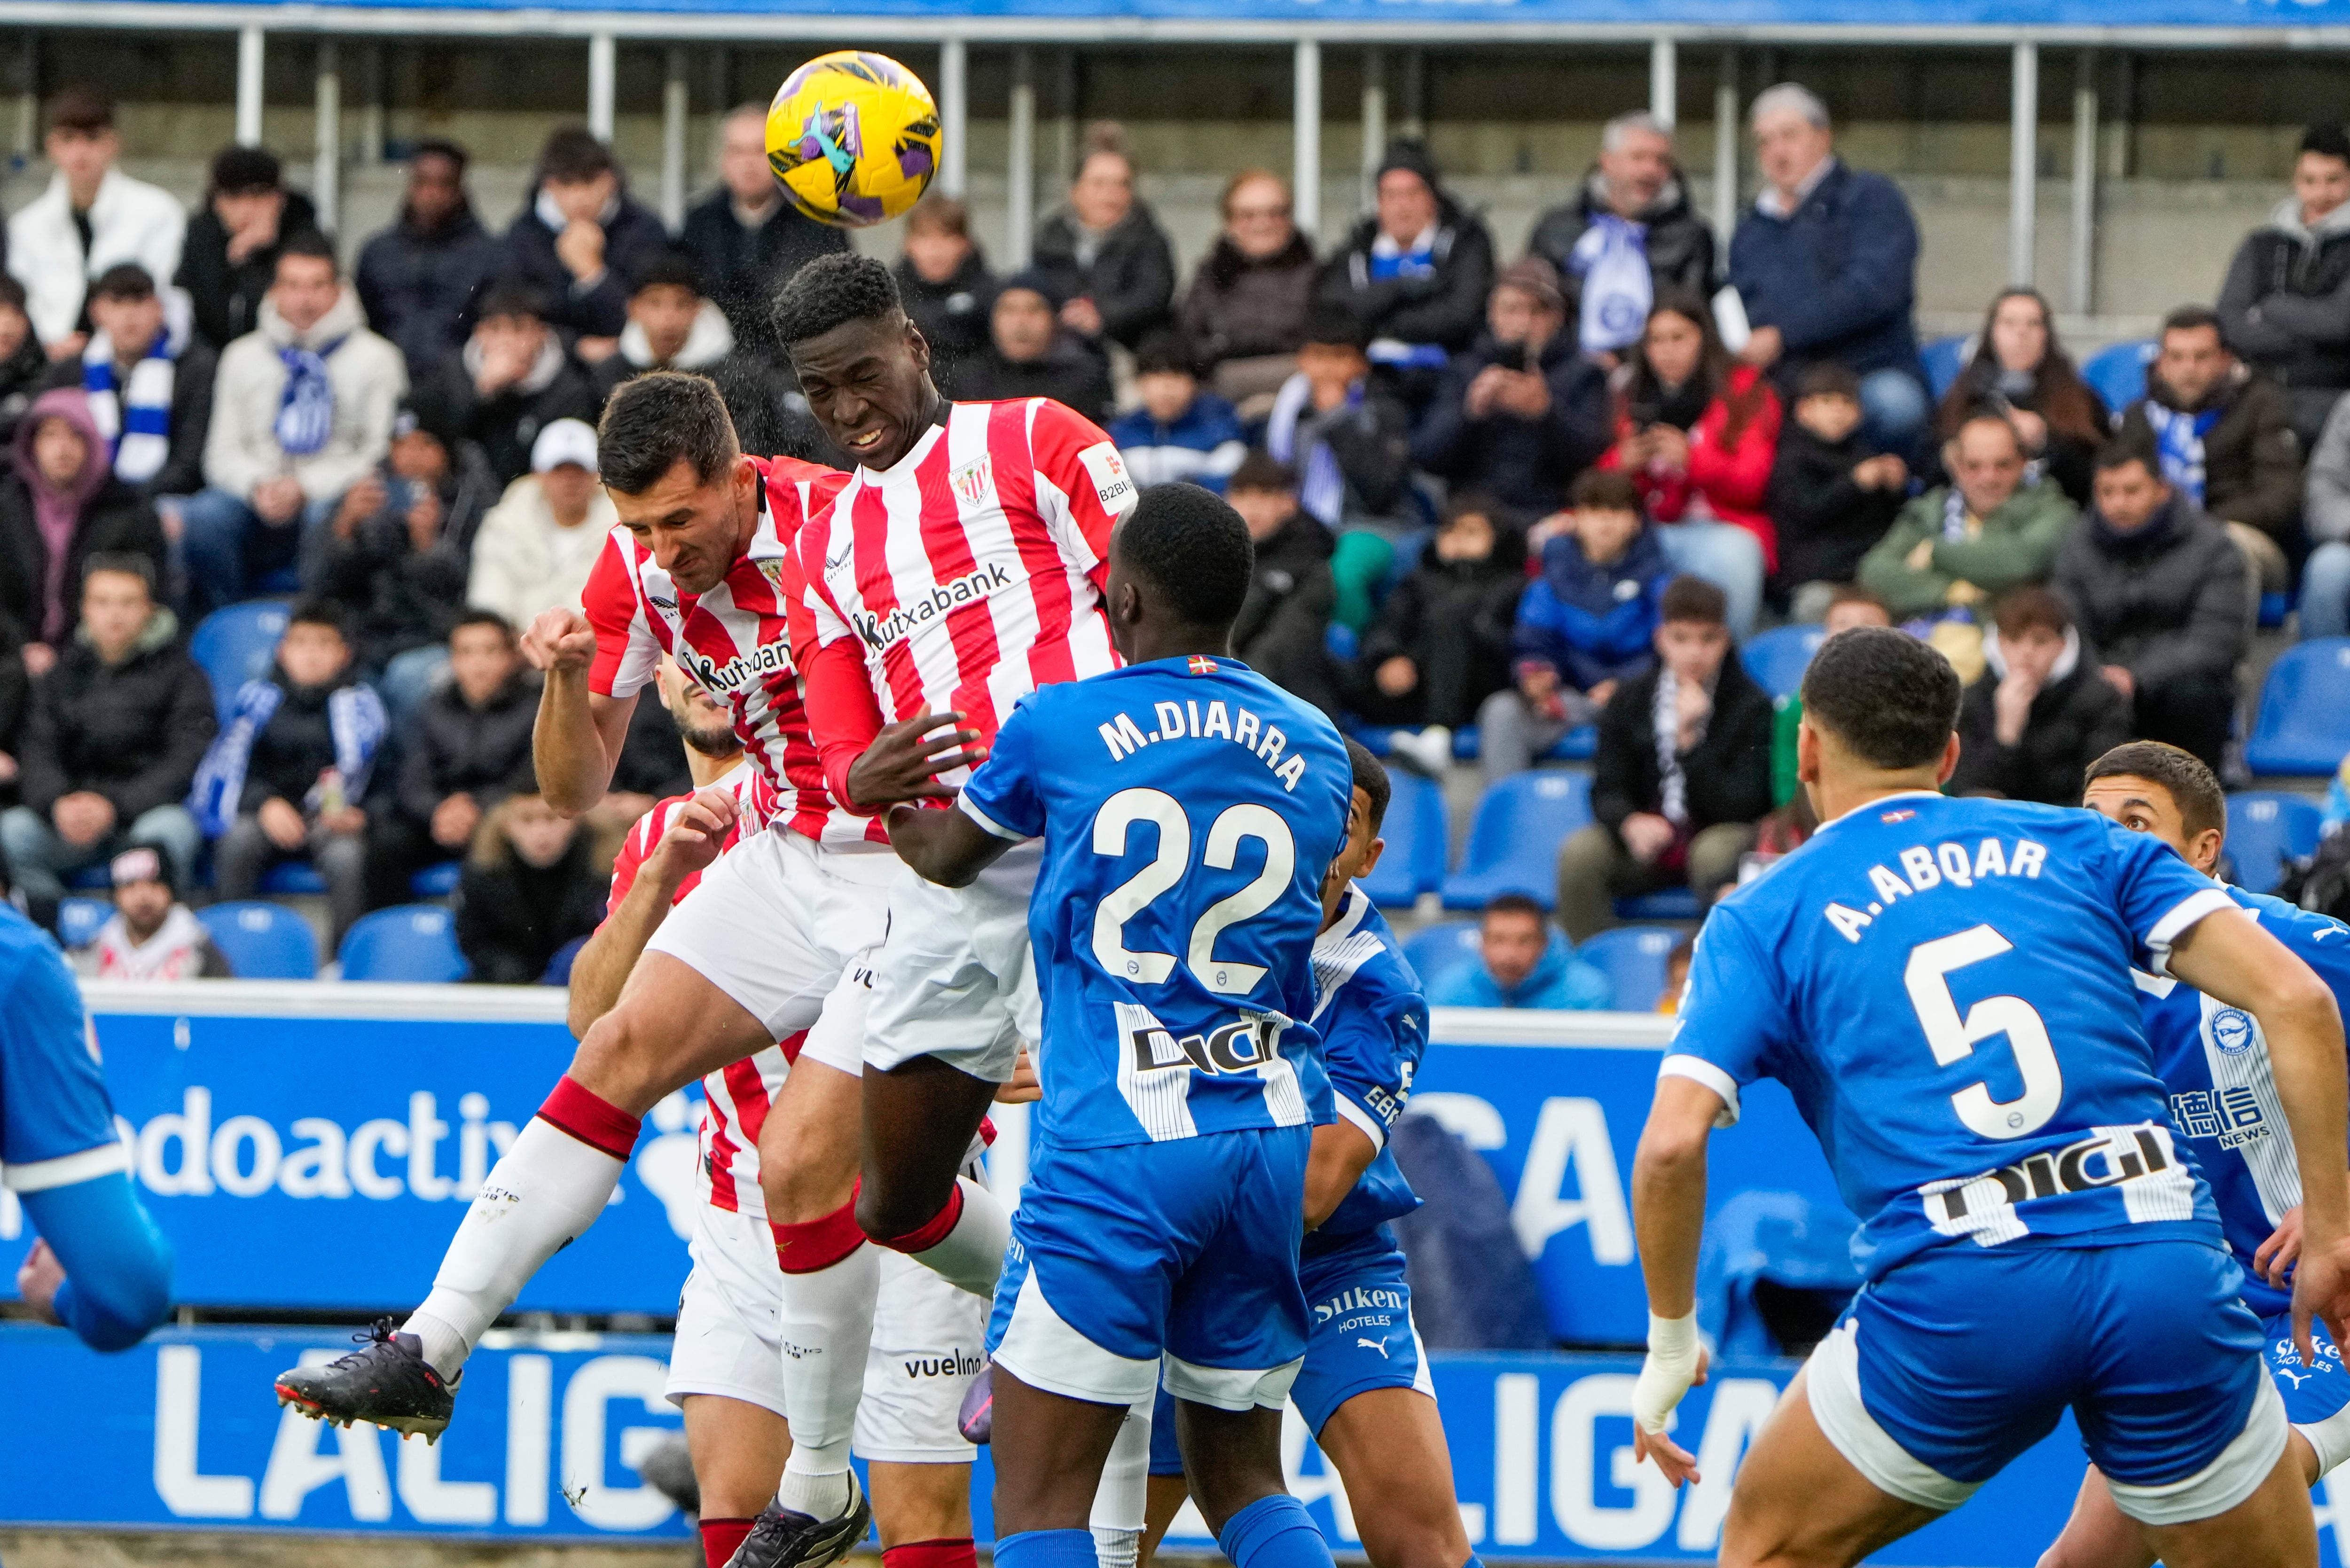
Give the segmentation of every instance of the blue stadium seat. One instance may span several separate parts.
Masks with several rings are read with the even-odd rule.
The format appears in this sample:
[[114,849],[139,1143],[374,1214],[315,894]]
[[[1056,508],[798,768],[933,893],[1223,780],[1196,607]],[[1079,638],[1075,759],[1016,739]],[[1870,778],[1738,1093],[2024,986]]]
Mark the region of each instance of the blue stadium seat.
[[1325,639],[1326,650],[1330,658],[1344,662],[1352,660],[1357,657],[1359,646],[1359,638],[1355,629],[1340,622],[1333,621],[1326,628]]
[[1942,337],[1928,342],[1921,350],[1921,357],[1928,377],[1933,399],[1939,403],[1961,374],[1976,345],[1978,335],[1961,335]]
[[1597,738],[1596,724],[1586,724],[1569,732],[1549,751],[1544,753],[1544,760],[1575,762],[1588,761],[1596,757]]
[[290,600],[257,599],[228,606],[205,618],[194,629],[189,646],[190,655],[211,679],[218,716],[224,723],[231,713],[236,691],[244,682],[267,675],[276,646],[286,628]]
[[2315,802],[2298,794],[2277,792],[2240,792],[2228,796],[2226,854],[2234,866],[2233,881],[2251,892],[2272,893],[2282,877],[2284,859],[2314,854],[2321,836],[2322,811]]
[[1616,898],[1613,901],[1613,910],[1618,919],[1629,921],[1695,921],[1700,918],[1700,910],[1695,894],[1687,888],[1673,888],[1645,895]]
[[1591,821],[1589,800],[1591,782],[1586,775],[1555,770],[1535,770],[1504,778],[1489,788],[1479,802],[1461,869],[1444,879],[1441,891],[1445,908],[1476,909],[1502,892],[1524,893],[1547,910],[1555,904],[1557,850],[1565,836]]
[[2131,404],[2145,397],[2146,371],[2160,349],[2158,338],[2146,338],[2116,343],[2090,357],[2081,367],[2082,378],[2094,389],[2116,418]]
[[2319,777],[2332,774],[2350,753],[2350,706],[2342,698],[2350,677],[2350,637],[2306,640],[2286,650],[2271,666],[2262,690],[2256,720],[2246,750],[2246,762],[2255,774]]
[[314,980],[317,968],[317,940],[307,922],[296,911],[276,904],[255,901],[215,904],[196,912],[238,979]]
[[103,899],[68,897],[60,901],[57,921],[57,933],[60,945],[68,950],[83,947],[95,939],[99,929],[112,914],[111,905]]
[[567,986],[576,960],[590,938],[583,936],[571,939],[555,952],[539,980],[538,984],[552,986]]
[[1448,826],[1441,787],[1431,781],[1398,769],[1388,769],[1392,795],[1381,829],[1387,846],[1379,864],[1361,883],[1375,903],[1389,909],[1407,909],[1420,893],[1435,891],[1443,880],[1448,855]]
[[411,876],[411,893],[419,900],[447,897],[455,891],[462,876],[462,861],[449,860],[429,866]]
[[1795,695],[1809,662],[1825,639],[1825,631],[1818,626],[1791,625],[1762,632],[1749,639],[1740,651],[1746,671],[1775,699]]
[[1596,934],[1575,948],[1575,956],[1607,975],[1613,990],[1613,1006],[1619,1011],[1653,1012],[1666,983],[1667,958],[1684,934],[1671,927],[1625,926]]
[[310,895],[322,897],[328,891],[325,879],[307,859],[279,861],[265,872],[257,885],[258,891],[272,896]]
[[2276,629],[2283,625],[2293,603],[2292,596],[2282,592],[2265,592],[2261,595],[2258,611],[2258,626],[2262,629]]
[[1424,928],[1402,942],[1403,950],[1424,985],[1458,963],[1478,957],[1481,952],[1480,920],[1473,919],[1444,920]]
[[69,874],[63,878],[67,887],[76,891],[90,891],[105,894],[110,893],[111,886],[109,862],[102,859]]
[[457,944],[450,911],[436,906],[410,904],[376,911],[357,921],[344,937],[339,952],[344,981],[449,982],[463,980],[470,968]]

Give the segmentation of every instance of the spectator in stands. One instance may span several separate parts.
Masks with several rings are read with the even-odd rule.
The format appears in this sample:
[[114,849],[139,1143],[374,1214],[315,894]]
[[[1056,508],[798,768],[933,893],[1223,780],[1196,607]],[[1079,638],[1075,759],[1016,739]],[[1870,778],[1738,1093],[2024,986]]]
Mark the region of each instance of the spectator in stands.
[[1340,587],[1336,619],[1358,630],[1367,626],[1373,607],[1371,591],[1384,579],[1393,557],[1393,540],[1413,523],[1410,484],[1409,415],[1372,373],[1360,325],[1345,308],[1322,303],[1310,311],[1297,371],[1281,387],[1265,431],[1266,451],[1297,475],[1297,497],[1303,508],[1338,538],[1333,566]]
[[354,281],[370,326],[401,349],[412,383],[431,378],[467,342],[474,303],[504,265],[504,246],[478,220],[466,184],[468,152],[455,141],[428,137],[417,142],[410,158],[403,200],[396,222],[367,241],[358,259]]
[[612,352],[628,317],[624,278],[648,254],[669,247],[669,236],[659,217],[629,196],[621,171],[607,146],[583,126],[567,126],[551,132],[541,151],[530,205],[518,216],[505,236],[507,277],[523,285],[538,298],[546,322],[572,337],[572,348],[583,361],[594,363]]
[[1540,906],[1523,894],[1500,894],[1486,904],[1480,920],[1480,955],[1458,961],[1425,981],[1430,1005],[1544,1010],[1606,1010],[1614,1004],[1612,987],[1603,973],[1575,957],[1562,935],[1551,928]]
[[970,400],[1015,400],[1039,396],[1055,399],[1098,423],[1107,421],[1112,399],[1108,360],[1081,333],[1066,326],[1057,281],[1048,275],[1033,267],[1004,280],[993,300],[990,321],[991,343],[986,352],[963,365],[951,395]]
[[2122,439],[2108,445],[2098,459],[2095,507],[2064,541],[2056,556],[2051,586],[2066,602],[2082,636],[2104,660],[2103,678],[2132,703],[2132,734],[2179,746],[2219,771],[2235,708],[2235,668],[2246,654],[2254,603],[2244,557],[2221,529],[2164,481],[2152,451]]
[[766,106],[746,102],[728,112],[718,127],[715,152],[718,188],[686,211],[681,235],[681,248],[700,264],[704,287],[729,324],[735,343],[751,351],[772,355],[778,348],[767,312],[775,291],[810,258],[849,248],[846,231],[806,218],[786,200],[768,164],[765,145]]
[[[1809,821],[1804,832],[1817,826],[1816,817],[1809,815],[1809,803],[1798,778],[1798,738],[1803,710],[1800,690],[1774,701],[1773,747],[1773,794],[1776,818],[1793,816]],[[1853,583],[1834,587],[1827,595],[1819,624],[1824,641],[1853,628],[1866,626],[1888,628],[1894,623],[1886,604],[1869,590]]]
[[1135,389],[1141,406],[1109,425],[1108,431],[1138,486],[1173,482],[1192,482],[1221,493],[1247,451],[1242,421],[1231,403],[1200,385],[1198,367],[1187,344],[1174,329],[1160,329],[1143,340],[1136,354]]
[[1715,244],[1711,227],[1694,212],[1676,166],[1671,129],[1646,111],[1633,111],[1612,117],[1602,129],[1599,154],[1576,199],[1544,213],[1528,237],[1527,253],[1550,263],[1561,279],[1582,352],[1608,361],[1638,341],[1656,296],[1670,289],[1708,298],[1714,289]]
[[1772,699],[1743,671],[1727,626],[1727,600],[1719,587],[1685,576],[1669,583],[1660,603],[1656,668],[1622,683],[1601,711],[1593,795],[1594,823],[1567,836],[1558,854],[1558,919],[1577,942],[1615,924],[1612,898],[1687,885],[1704,906],[1736,877],[1741,857],[1754,845],[1756,822],[1771,810]]
[[2287,392],[2294,429],[2305,451],[2316,444],[2331,410],[2350,382],[2350,135],[2337,123],[2311,126],[2301,140],[2293,171],[2293,191],[2236,248],[2215,307],[2228,345],[2244,362]]
[[2146,397],[2125,411],[2118,433],[2157,453],[2162,479],[2198,509],[2220,521],[2253,566],[2261,591],[2282,591],[2288,580],[2288,553],[2297,549],[2303,480],[2303,452],[2294,430],[2292,404],[2282,389],[2238,361],[2224,344],[2219,317],[2201,306],[2183,306],[2164,318],[2158,358],[2148,369]]
[[1456,491],[1419,561],[1391,591],[1360,645],[1359,671],[1348,707],[1372,723],[1399,726],[1392,745],[1429,775],[1440,778],[1451,763],[1453,730],[1475,722],[1482,704],[1511,685],[1511,640],[1518,601],[1526,586],[1524,529],[1493,497]]
[[2021,438],[2004,416],[1986,411],[1969,417],[1948,444],[1944,463],[1953,480],[1908,502],[1860,565],[1857,579],[1884,601],[1898,622],[1942,619],[1954,611],[1988,613],[1991,602],[2012,588],[2044,580],[2062,542],[2079,515],[2055,484],[2023,484],[2026,463]]
[[293,234],[317,232],[317,212],[307,196],[286,188],[277,157],[258,146],[230,145],[213,156],[204,202],[187,225],[182,257],[174,281],[191,298],[196,338],[216,351],[258,327],[260,305],[274,284],[280,242]]
[[1134,349],[1148,332],[1169,323],[1176,274],[1170,244],[1149,209],[1135,193],[1135,170],[1117,126],[1093,127],[1066,206],[1039,223],[1032,248],[1032,267],[1051,280],[1060,324],[1095,345],[1106,340]]
[[542,428],[530,452],[531,472],[515,480],[484,518],[473,543],[466,603],[499,613],[514,627],[525,627],[545,608],[578,607],[589,572],[619,517],[598,479],[595,430],[583,421],[565,418]]
[[1952,794],[1987,794],[2066,807],[2078,803],[2086,765],[2133,734],[2130,701],[2102,676],[2062,599],[2045,587],[2023,587],[2002,597],[1996,608],[1995,630],[1984,638],[1985,672],[1966,688],[1958,727],[1962,751],[1946,788]]
[[162,846],[182,884],[192,874],[201,840],[197,825],[182,802],[216,724],[211,684],[181,645],[177,618],[155,601],[152,563],[143,555],[95,556],[84,563],[80,628],[49,676],[36,683],[17,753],[23,805],[0,815],[0,841],[10,873],[44,924],[52,919],[66,876],[105,860],[133,840]]
[[2053,310],[2043,296],[2030,287],[2011,287],[1994,296],[1972,356],[1943,398],[1935,417],[1937,436],[1946,441],[1970,413],[1986,410],[2002,413],[2016,429],[2029,461],[2038,465],[2043,478],[2054,480],[2077,507],[2090,503],[2095,456],[2110,434],[2111,416],[2098,394],[2085,382],[2057,337]]
[[1526,257],[1502,271],[1487,306],[1488,330],[1471,349],[1454,356],[1411,441],[1414,463],[1450,481],[1488,493],[1528,517],[1555,510],[1575,475],[1605,452],[1609,438],[1609,399],[1606,373],[1580,352],[1566,327],[1566,308],[1554,268],[1539,257]]
[[664,250],[641,258],[629,279],[629,320],[620,336],[617,351],[593,367],[588,375],[600,404],[618,386],[650,369],[694,371],[713,379],[737,346],[727,317],[714,302],[702,296],[697,265],[682,253]]
[[466,611],[447,636],[446,651],[452,680],[423,701],[412,729],[405,730],[396,791],[383,808],[371,815],[367,832],[368,905],[376,909],[410,900],[410,877],[432,862],[463,857],[484,815],[503,798],[517,768],[530,760],[539,689],[522,663],[514,628],[493,610]]
[[1270,171],[1252,168],[1233,175],[1224,187],[1220,205],[1223,227],[1195,273],[1181,305],[1180,326],[1204,363],[1212,367],[1211,385],[1252,421],[1263,417],[1281,384],[1294,372],[1318,271],[1311,240],[1295,226],[1290,185]]
[[1667,954],[1665,984],[1653,1008],[1656,1012],[1666,1015],[1677,1014],[1679,1002],[1687,983],[1688,974],[1694,957],[1694,934],[1682,937]]
[[126,263],[109,269],[91,285],[87,309],[94,330],[80,357],[50,367],[46,387],[80,389],[88,394],[89,413],[110,449],[113,473],[171,515],[178,513],[177,500],[203,488],[203,458],[210,422],[218,360],[212,348],[201,340],[173,337],[163,300],[144,268]]
[[0,271],[0,444],[12,439],[16,423],[46,384],[53,366],[26,315],[27,298],[24,286],[12,275]]
[[1775,594],[1797,621],[1820,620],[1836,587],[1852,582],[1869,549],[1880,540],[1905,502],[1909,471],[1899,454],[1875,452],[1863,437],[1858,379],[1846,366],[1825,361],[1807,367],[1795,382],[1794,418],[1784,421],[1764,499],[1780,546]]
[[455,922],[458,943],[472,967],[468,979],[476,983],[526,984],[537,982],[560,948],[592,933],[603,915],[609,874],[608,857],[599,857],[583,821],[563,815],[540,794],[526,765],[510,793],[484,815],[467,858],[456,899]]
[[18,425],[12,446],[13,464],[0,473],[0,616],[9,620],[26,668],[36,679],[48,674],[78,626],[84,564],[94,556],[130,553],[147,560],[159,581],[167,561],[167,545],[151,505],[109,470],[107,448],[92,420],[88,398],[71,388],[44,392]]
[[1336,716],[1340,706],[1326,643],[1338,594],[1332,565],[1333,543],[1328,529],[1300,506],[1292,471],[1263,452],[1249,453],[1228,481],[1226,495],[1247,526],[1255,548],[1252,584],[1232,632],[1233,653],[1276,685]]
[[943,387],[956,386],[961,368],[985,350],[989,341],[991,310],[996,286],[979,246],[969,232],[969,211],[961,200],[935,194],[925,197],[908,216],[904,254],[893,269],[903,307],[931,348],[934,381]]
[[1646,524],[1637,488],[1621,472],[1594,469],[1575,479],[1567,525],[1542,545],[1540,572],[1519,599],[1511,647],[1514,684],[1488,697],[1479,712],[1482,764],[1487,784],[1528,768],[1574,729],[1592,722],[1623,682],[1652,669],[1660,599],[1673,569],[1653,531]]
[[284,859],[307,859],[328,885],[333,945],[367,908],[365,869],[366,801],[374,763],[387,732],[387,717],[377,694],[352,676],[352,652],[339,607],[315,597],[294,607],[268,677],[246,682],[237,693],[227,722],[205,753],[190,793],[190,803],[214,845],[215,889],[223,901],[254,897],[264,873]]
[[595,421],[600,400],[586,369],[567,352],[562,336],[549,325],[541,298],[527,287],[502,280],[482,296],[471,337],[460,354],[443,361],[438,382],[458,433],[480,446],[498,483],[508,485],[528,471],[533,444],[546,427],[559,420]]
[[1901,191],[1885,176],[1852,169],[1835,157],[1828,111],[1821,99],[1802,86],[1785,82],[1757,95],[1750,114],[1764,188],[1738,224],[1731,244],[1728,273],[1752,332],[1738,354],[1745,363],[1768,369],[1785,391],[1805,365],[1823,358],[1845,364],[1861,378],[1862,401],[1871,439],[1882,450],[1904,451],[1924,431],[1930,409],[1912,321],[1918,236],[1914,216]]
[[2337,402],[2309,460],[2305,479],[2303,524],[2314,548],[2304,563],[2297,609],[2302,638],[2350,636],[2350,399]]
[[478,446],[456,439],[444,402],[429,388],[412,391],[395,421],[390,452],[381,468],[363,477],[340,499],[328,526],[315,531],[307,543],[304,587],[345,607],[356,645],[359,670],[384,700],[393,732],[401,735],[446,663],[445,640],[465,608],[470,545],[498,491]]
[[1376,211],[1358,221],[1323,268],[1316,286],[1319,299],[1344,306],[1357,320],[1372,362],[1393,373],[1399,395],[1415,410],[1432,397],[1450,358],[1471,348],[1483,326],[1494,272],[1494,246],[1484,222],[1460,205],[1444,189],[1437,165],[1423,142],[1405,138],[1389,143],[1376,174]]
[[[18,803],[21,797],[21,769],[18,760],[26,718],[32,701],[32,684],[16,642],[5,627],[0,627],[0,813]],[[5,881],[5,873],[0,871],[0,881]]]
[[203,925],[179,898],[170,858],[158,846],[134,843],[110,858],[109,876],[114,912],[101,926],[75,965],[79,971],[93,979],[148,982],[234,978],[234,970]]
[[341,494],[388,453],[393,415],[408,384],[399,350],[362,325],[355,292],[340,280],[331,244],[314,233],[289,236],[280,246],[275,285],[263,303],[256,329],[234,341],[221,355],[204,454],[206,488],[182,504],[190,609],[197,617],[255,592],[291,587],[306,514],[321,523]]
[[74,84],[54,94],[46,108],[43,149],[53,172],[42,193],[8,218],[5,255],[9,270],[25,288],[32,327],[53,360],[77,357],[85,346],[83,321],[87,284],[119,263],[137,263],[155,280],[177,275],[188,220],[178,200],[158,187],[131,178],[116,167],[120,150],[111,99],[95,87]]
[[1777,393],[1756,368],[1734,361],[1722,344],[1707,305],[1698,296],[1669,293],[1657,301],[1639,342],[1615,375],[1614,443],[1598,461],[1633,477],[1667,554],[1679,569],[1715,583],[1729,596],[1731,632],[1740,639],[1751,634],[1761,607],[1763,583],[1777,560],[1775,535],[1764,502],[1783,416]]

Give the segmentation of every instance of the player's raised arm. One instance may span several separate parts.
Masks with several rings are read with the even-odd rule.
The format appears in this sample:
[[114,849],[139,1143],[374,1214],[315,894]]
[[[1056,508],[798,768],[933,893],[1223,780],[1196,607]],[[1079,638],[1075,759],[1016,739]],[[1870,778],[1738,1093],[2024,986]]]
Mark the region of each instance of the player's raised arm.
[[2295,1338],[2306,1364],[2313,1355],[2308,1326],[2312,1314],[2323,1319],[2338,1342],[2350,1312],[2350,1170],[2345,1170],[2345,1057],[2343,1023],[2334,994],[2320,977],[2249,914],[2230,909],[2199,920],[2174,941],[2168,968],[2183,983],[2253,1015],[2267,1040],[2277,1088],[2291,1131],[2302,1185],[2303,1243],[2294,1289]]
[[573,815],[590,809],[602,799],[615,769],[637,699],[634,693],[623,699],[594,692],[590,677],[599,649],[597,631],[581,611],[558,607],[541,612],[521,638],[525,660],[546,675],[533,736],[534,763],[543,794],[558,809]]

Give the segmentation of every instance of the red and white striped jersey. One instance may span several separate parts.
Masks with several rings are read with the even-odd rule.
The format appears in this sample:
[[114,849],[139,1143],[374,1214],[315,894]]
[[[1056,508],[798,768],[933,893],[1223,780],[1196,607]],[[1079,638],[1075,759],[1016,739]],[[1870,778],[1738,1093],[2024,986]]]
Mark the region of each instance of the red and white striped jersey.
[[[764,1202],[757,1178],[757,1137],[766,1114],[805,1039],[805,1030],[702,1079],[705,1097],[699,1130],[698,1183],[703,1200],[722,1210],[764,1217]],[[608,909],[617,909],[632,886],[639,871],[691,794],[664,798],[631,826],[615,859]],[[771,790],[764,776],[745,761],[713,784],[734,792],[740,815],[722,845],[721,855],[733,851],[747,828],[754,797]],[[671,902],[681,901],[700,883],[701,872],[685,877]]]
[[[859,469],[804,525],[797,544],[807,583],[806,626],[795,628],[812,722],[834,797],[843,798],[847,771],[881,723],[931,711],[962,711],[986,741],[1020,697],[1040,686],[1111,670],[1118,663],[1099,604],[1110,529],[1134,505],[1138,492],[1115,448],[1100,429],[1056,401],[961,402],[888,472]],[[941,778],[959,784],[962,769]]]
[[849,477],[822,466],[778,458],[752,460],[764,475],[760,514],[750,545],[716,587],[698,597],[681,593],[648,549],[621,526],[613,529],[583,593],[584,611],[598,637],[589,688],[599,694],[626,698],[651,683],[660,653],[668,650],[705,691],[728,703],[749,757],[771,788],[754,802],[754,831],[775,819],[811,838],[848,843],[880,835],[877,826],[837,809],[826,787],[823,766],[811,741],[791,640],[789,609],[805,596],[794,541],[798,529]]

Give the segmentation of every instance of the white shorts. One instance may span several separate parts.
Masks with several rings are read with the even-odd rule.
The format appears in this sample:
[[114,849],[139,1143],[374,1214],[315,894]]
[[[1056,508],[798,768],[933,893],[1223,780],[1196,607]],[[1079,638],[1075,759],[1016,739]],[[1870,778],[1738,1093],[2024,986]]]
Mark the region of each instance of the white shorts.
[[[956,1429],[961,1402],[984,1359],[986,1303],[902,1254],[881,1250],[876,1319],[851,1448],[866,1459],[903,1463],[969,1463],[975,1453]],[[779,1337],[780,1284],[771,1232],[764,1220],[702,1204],[691,1249],[694,1265],[682,1290],[665,1393],[673,1404],[697,1394],[733,1398],[788,1418],[782,1385]]]
[[[868,961],[872,978],[865,1021],[862,1065],[886,1070],[927,1054],[985,1081],[1002,1083],[1011,1078],[1022,1044],[1035,1044],[1041,1028],[1041,1006],[1031,959],[1028,911],[1041,862],[1042,844],[1031,842],[1015,846],[966,889],[942,888],[907,869],[890,887],[887,936]],[[818,1058],[839,1066],[828,1054]]]
[[754,835],[721,857],[657,929],[646,947],[684,962],[758,1019],[775,1041],[808,1029],[812,1049],[820,1036],[847,1037],[827,1049],[856,1053],[862,1032],[863,988],[846,981],[850,959],[878,944],[887,928],[889,893],[902,865],[885,846],[820,846],[800,834],[776,826]]

